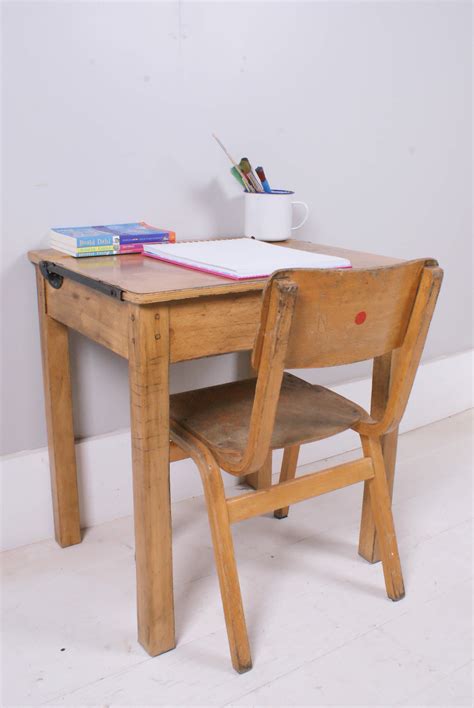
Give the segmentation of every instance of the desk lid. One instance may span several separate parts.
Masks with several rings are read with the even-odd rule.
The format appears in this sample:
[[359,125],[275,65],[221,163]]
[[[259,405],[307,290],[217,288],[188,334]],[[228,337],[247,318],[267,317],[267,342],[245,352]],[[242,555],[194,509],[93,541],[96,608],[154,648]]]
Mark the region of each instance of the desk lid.
[[[266,278],[242,281],[234,281],[221,277],[180,267],[138,254],[81,258],[75,258],[53,249],[29,251],[28,256],[30,261],[35,264],[47,261],[88,279],[122,291],[122,299],[126,301],[141,304],[179,300],[211,295],[221,295],[244,292],[261,291],[266,283]],[[351,261],[353,268],[364,268],[391,265],[401,260],[394,258],[329,246],[293,240],[277,244],[297,249],[344,257]]]

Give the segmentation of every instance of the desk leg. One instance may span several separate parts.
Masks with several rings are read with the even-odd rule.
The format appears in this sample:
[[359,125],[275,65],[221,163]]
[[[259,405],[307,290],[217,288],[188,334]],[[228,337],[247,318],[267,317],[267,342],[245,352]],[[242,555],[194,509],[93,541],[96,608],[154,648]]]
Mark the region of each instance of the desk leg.
[[36,268],[39,319],[43,372],[43,376],[50,470],[55,533],[56,540],[60,546],[65,547],[81,542],[80,520],[74,439],[70,371],[68,331],[67,327],[48,316],[46,308],[46,281]]
[[[389,393],[396,356],[390,353],[374,359],[372,385],[371,415],[375,418],[381,417],[385,408]],[[371,563],[379,562],[380,558],[376,532],[366,485],[364,492],[359,544],[359,554]],[[392,499],[393,492],[398,436],[398,427],[389,433],[382,437],[382,448],[390,495]]]
[[154,656],[175,648],[173,592],[169,468],[169,315],[167,306],[141,306],[129,305],[129,371],[131,411],[133,481],[137,586],[138,636],[139,641],[148,653]]

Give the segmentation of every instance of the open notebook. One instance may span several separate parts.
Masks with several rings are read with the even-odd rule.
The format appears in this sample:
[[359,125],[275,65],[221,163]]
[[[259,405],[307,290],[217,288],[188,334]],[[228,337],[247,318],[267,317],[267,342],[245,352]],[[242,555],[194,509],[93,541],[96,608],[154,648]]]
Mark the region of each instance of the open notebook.
[[148,244],[144,246],[144,254],[162,260],[178,265],[203,271],[233,279],[241,279],[266,277],[277,270],[291,268],[351,268],[350,261],[343,258],[278,246],[248,238],[238,238],[236,239],[223,239],[211,241],[200,241],[169,244]]

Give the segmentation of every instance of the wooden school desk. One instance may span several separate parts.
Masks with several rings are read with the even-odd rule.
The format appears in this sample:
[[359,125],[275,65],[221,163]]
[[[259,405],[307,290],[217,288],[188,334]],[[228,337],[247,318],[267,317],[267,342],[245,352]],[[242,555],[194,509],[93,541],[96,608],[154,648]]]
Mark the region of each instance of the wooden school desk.
[[[138,255],[77,259],[53,250],[30,251],[29,258],[36,270],[50,466],[56,540],[63,547],[81,542],[81,537],[74,440],[68,340],[68,328],[75,330],[128,360],[130,395],[139,641],[150,655],[157,655],[175,647],[169,478],[169,462],[185,455],[169,442],[169,367],[171,363],[252,349],[259,319],[261,294],[266,280],[235,281],[176,266]],[[392,264],[396,259],[289,240],[282,245],[350,258],[354,268]],[[374,360],[372,406],[374,412],[384,405],[390,384],[390,372],[397,363],[385,355]],[[372,518],[363,518],[359,553],[372,562],[378,559]],[[396,431],[387,435],[383,443],[388,475],[392,484],[398,435]],[[251,482],[258,487],[268,483],[271,469],[263,469]]]

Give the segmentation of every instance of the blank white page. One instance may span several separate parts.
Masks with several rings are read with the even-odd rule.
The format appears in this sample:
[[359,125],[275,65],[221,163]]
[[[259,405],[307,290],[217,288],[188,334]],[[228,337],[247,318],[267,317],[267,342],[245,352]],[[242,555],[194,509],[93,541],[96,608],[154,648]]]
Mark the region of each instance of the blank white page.
[[351,267],[350,261],[343,258],[278,246],[248,238],[239,238],[235,239],[223,239],[211,241],[200,241],[169,244],[144,244],[144,254],[158,259],[235,279],[266,277],[277,270],[292,268],[344,268]]

